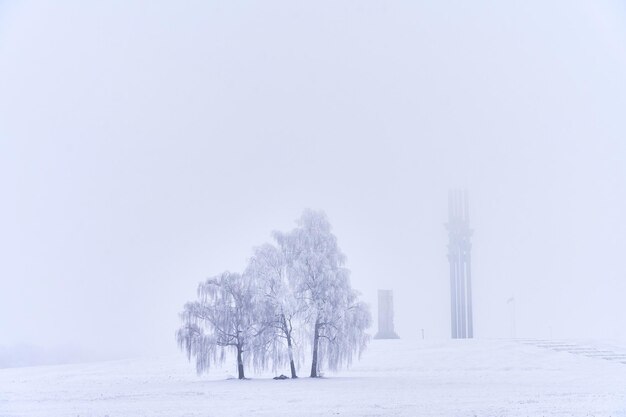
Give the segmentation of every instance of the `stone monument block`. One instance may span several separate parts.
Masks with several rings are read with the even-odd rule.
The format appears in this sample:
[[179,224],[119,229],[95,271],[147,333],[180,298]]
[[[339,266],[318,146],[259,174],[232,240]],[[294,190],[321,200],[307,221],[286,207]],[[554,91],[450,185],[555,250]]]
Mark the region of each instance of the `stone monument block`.
[[393,319],[394,314],[393,309],[393,292],[390,290],[378,290],[378,333],[373,337],[376,339],[397,339],[400,337],[395,333]]

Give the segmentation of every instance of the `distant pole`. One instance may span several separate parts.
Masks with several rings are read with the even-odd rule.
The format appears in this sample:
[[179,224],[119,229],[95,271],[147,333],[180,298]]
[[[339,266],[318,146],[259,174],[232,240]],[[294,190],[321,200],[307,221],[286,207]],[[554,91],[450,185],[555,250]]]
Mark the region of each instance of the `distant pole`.
[[424,340],[425,339],[424,334],[424,330],[422,327],[421,331],[422,339]]

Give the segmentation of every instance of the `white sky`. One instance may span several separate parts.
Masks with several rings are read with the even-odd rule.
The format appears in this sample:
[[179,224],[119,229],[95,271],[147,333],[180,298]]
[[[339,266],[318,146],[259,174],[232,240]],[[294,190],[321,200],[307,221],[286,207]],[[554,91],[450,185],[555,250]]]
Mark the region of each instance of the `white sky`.
[[193,298],[198,281],[224,270],[242,270],[253,246],[263,243],[274,229],[288,230],[306,206],[327,211],[346,256],[354,285],[374,307],[377,287],[395,290],[397,332],[402,336],[417,335],[423,327],[427,337],[449,337],[449,284],[446,248],[447,191],[452,187],[468,187],[472,214],[475,327],[477,337],[509,337],[508,297],[515,295],[518,337],[558,337],[626,337],[623,295],[626,289],[626,6],[617,1],[521,1],[517,2],[383,1],[301,2],[32,2],[0,1],[0,329],[0,345],[74,346],[107,354],[168,353],[176,349],[174,335],[183,302]]

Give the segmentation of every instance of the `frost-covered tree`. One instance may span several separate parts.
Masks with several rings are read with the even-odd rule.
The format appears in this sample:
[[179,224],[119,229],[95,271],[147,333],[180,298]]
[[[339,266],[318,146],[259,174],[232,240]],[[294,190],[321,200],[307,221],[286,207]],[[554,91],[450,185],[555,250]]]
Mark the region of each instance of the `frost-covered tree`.
[[[358,300],[358,293],[350,288],[344,288],[342,296],[336,303],[334,308],[328,309],[322,314],[318,326],[318,345],[319,355],[323,358],[330,369],[336,369],[343,364],[350,364],[355,353],[360,355],[369,341],[369,336],[364,332],[371,324],[371,317],[368,306],[364,303]],[[312,364],[312,375],[314,368]],[[319,366],[319,359],[316,365]]]
[[244,366],[252,360],[255,365],[265,367],[267,358],[265,352],[267,341],[264,336],[264,324],[259,320],[258,299],[258,292],[254,282],[245,275],[226,272],[199,284],[197,292],[198,300],[186,303],[181,314],[182,325],[177,334],[177,340],[180,348],[185,350],[189,360],[195,358],[197,372],[201,373],[224,361],[226,350],[233,350],[236,354],[238,378],[245,379]]
[[344,267],[345,257],[338,246],[336,237],[331,233],[331,226],[324,212],[306,210],[298,221],[298,226],[291,232],[284,234],[276,233],[276,239],[285,252],[289,253],[288,262],[288,273],[294,282],[294,295],[304,312],[303,316],[309,328],[312,351],[311,377],[319,377],[319,367],[322,362],[331,369],[350,363],[354,354],[360,354],[367,344],[369,337],[365,332],[372,320],[367,306],[358,300],[358,293],[351,288],[349,277],[349,270]]
[[[292,378],[297,378],[294,354],[294,329],[299,311],[299,307],[293,291],[292,282],[288,277],[288,259],[290,255],[280,248],[270,244],[266,244],[256,249],[247,269],[246,274],[253,278],[262,296],[259,306],[268,332],[273,332],[272,343],[272,355],[274,366],[282,364],[285,358],[289,364]],[[282,349],[283,345],[286,349]]]
[[181,315],[182,325],[177,334],[178,345],[186,351],[188,358],[194,357],[198,374],[224,361],[226,352],[231,350],[236,354],[239,379],[244,379],[244,366],[251,362],[257,368],[265,368],[271,360],[274,369],[289,362],[292,378],[296,378],[296,358],[301,357],[294,354],[294,346],[300,346],[304,338],[312,349],[311,377],[318,377],[321,363],[331,369],[350,363],[354,354],[360,354],[370,338],[365,332],[371,321],[369,310],[359,299],[358,293],[351,288],[348,269],[344,267],[345,259],[324,213],[309,210],[303,213],[295,229],[288,233],[274,233],[276,245],[266,244],[256,249],[244,274],[223,273],[200,284],[198,288],[198,300],[186,304]]

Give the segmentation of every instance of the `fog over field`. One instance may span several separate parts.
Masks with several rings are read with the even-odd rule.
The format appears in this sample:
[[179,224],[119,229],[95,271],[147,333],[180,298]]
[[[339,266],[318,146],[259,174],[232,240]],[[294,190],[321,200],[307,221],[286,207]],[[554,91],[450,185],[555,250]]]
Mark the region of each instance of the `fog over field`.
[[[254,247],[270,240],[272,230],[288,231],[305,208],[325,210],[347,260],[352,285],[376,313],[377,288],[394,290],[395,326],[400,337],[450,338],[449,264],[446,257],[448,189],[468,189],[472,229],[474,328],[476,338],[570,338],[626,341],[626,261],[626,6],[618,0],[494,2],[365,1],[167,2],[0,1],[0,346],[10,351],[28,348],[66,361],[177,353],[175,334],[184,302],[194,298],[199,281],[225,270],[243,271]],[[511,313],[514,298],[515,330]]]

